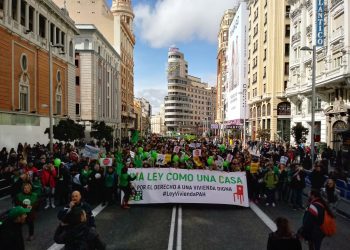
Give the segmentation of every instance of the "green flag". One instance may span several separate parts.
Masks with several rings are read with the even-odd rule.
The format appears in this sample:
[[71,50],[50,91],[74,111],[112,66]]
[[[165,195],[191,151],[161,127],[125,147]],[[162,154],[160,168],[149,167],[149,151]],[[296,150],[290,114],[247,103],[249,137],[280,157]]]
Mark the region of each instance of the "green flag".
[[131,139],[132,144],[136,144],[139,140],[139,132],[140,131],[137,130],[133,131]]

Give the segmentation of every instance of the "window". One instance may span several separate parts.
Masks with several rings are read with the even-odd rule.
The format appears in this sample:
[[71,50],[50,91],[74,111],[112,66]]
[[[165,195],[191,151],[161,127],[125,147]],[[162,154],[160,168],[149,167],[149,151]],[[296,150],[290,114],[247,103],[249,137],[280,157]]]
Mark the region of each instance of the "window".
[[51,23],[50,26],[50,41],[53,45],[55,43],[54,38],[55,33],[54,30],[55,32],[55,27],[53,23]]
[[286,62],[285,64],[284,73],[285,75],[289,75],[289,62]]
[[27,71],[28,69],[28,61],[27,56],[26,54],[22,54],[20,60],[20,65],[22,70],[19,85],[19,109],[22,111],[29,111],[29,95],[30,91],[29,84],[29,79]]
[[264,21],[264,25],[268,24],[267,23],[267,13],[265,13]]
[[286,102],[281,102],[283,103],[278,104],[277,109],[277,115],[291,115],[291,107],[290,103]]
[[285,26],[285,37],[290,37],[290,25],[289,24]]
[[316,97],[315,110],[317,112],[322,111],[322,99],[320,97]]
[[268,42],[267,41],[267,31],[265,31],[264,34],[264,43]]
[[27,28],[31,31],[33,31],[34,13],[34,11],[35,11],[33,7],[31,6],[29,6],[29,21],[28,26]]
[[40,14],[39,17],[39,33],[40,37],[45,38],[46,38],[46,18]]
[[29,111],[29,85],[26,83],[20,83],[20,102],[19,107],[21,111]]
[[263,93],[266,93],[267,87],[266,83],[264,83],[263,86]]
[[79,60],[77,59],[75,59],[75,65],[78,69],[79,67]]
[[[264,66],[263,71],[263,78],[266,78],[266,66]],[[265,83],[265,85],[266,85],[266,84]],[[265,92],[265,91],[264,90],[264,92]]]
[[265,47],[264,52],[264,56],[263,60],[266,61],[267,53],[267,49]]
[[342,64],[342,56],[340,55],[336,57],[333,59],[333,68],[337,68],[341,66]]
[[[267,105],[267,116],[270,116],[271,114],[271,105],[269,102]],[[269,129],[269,126],[268,127]]]
[[62,113],[62,89],[61,84],[59,84],[56,90],[56,113],[57,115],[61,115]]
[[13,19],[17,21],[18,23],[19,19],[18,21],[17,10],[17,0],[12,0],[12,15],[11,15]]
[[285,15],[288,19],[290,13],[290,9],[291,9],[290,5],[286,5],[285,9],[286,13]]
[[262,116],[266,116],[266,105],[262,105]]
[[25,26],[25,22],[26,12],[25,14],[26,10],[25,11],[26,7],[24,1],[22,0],[21,3],[20,8],[21,6],[20,10],[21,8],[20,13],[20,24],[23,26]]
[[288,81],[284,81],[284,90],[286,90],[288,86]]
[[285,45],[285,56],[289,56],[290,52],[290,44],[288,43],[286,44]]
[[76,86],[80,86],[80,76],[76,76],[76,82],[75,80]]
[[75,110],[76,114],[76,115],[80,116],[80,104],[78,103],[76,103],[76,112]]

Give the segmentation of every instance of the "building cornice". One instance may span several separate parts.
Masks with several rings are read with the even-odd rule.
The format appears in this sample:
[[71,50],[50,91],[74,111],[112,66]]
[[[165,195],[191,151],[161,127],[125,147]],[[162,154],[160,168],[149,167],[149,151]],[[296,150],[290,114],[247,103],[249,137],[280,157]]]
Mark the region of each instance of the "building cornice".
[[40,3],[46,6],[49,11],[51,10],[54,14],[56,14],[58,18],[59,18],[71,28],[75,33],[75,34],[79,34],[79,32],[77,28],[75,27],[75,23],[73,19],[70,18],[66,11],[66,10],[61,9],[51,0],[39,0],[39,4]]

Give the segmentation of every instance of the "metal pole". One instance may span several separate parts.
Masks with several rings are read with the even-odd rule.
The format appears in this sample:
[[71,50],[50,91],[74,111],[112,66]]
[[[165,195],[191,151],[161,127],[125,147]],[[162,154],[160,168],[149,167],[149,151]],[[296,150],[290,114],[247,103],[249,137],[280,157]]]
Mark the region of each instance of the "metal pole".
[[53,151],[53,110],[53,84],[52,77],[53,73],[52,62],[52,45],[50,41],[49,46],[49,136],[50,140],[49,145],[51,154]]
[[311,156],[312,166],[314,166],[315,148],[314,132],[315,126],[315,99],[316,91],[315,87],[316,83],[316,45],[314,45],[313,48],[313,57],[312,76],[312,100],[311,121]]

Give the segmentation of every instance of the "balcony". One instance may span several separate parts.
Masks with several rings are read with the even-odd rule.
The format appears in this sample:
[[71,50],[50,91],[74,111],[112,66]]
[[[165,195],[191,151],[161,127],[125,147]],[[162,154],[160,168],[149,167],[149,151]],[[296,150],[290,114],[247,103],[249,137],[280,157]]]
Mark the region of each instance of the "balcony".
[[301,14],[301,9],[299,8],[295,10],[290,14],[292,15],[290,15],[292,20],[297,17],[297,16]]
[[292,36],[292,47],[297,41],[298,43],[301,39],[301,32],[300,31],[298,32]]
[[339,27],[337,30],[333,31],[332,35],[330,40],[331,44],[334,43],[344,37],[344,31],[343,27]]
[[344,0],[331,0],[331,9],[332,9],[336,7],[342,3],[344,3]]
[[305,4],[306,8],[308,9],[312,7],[312,0],[307,0]]

